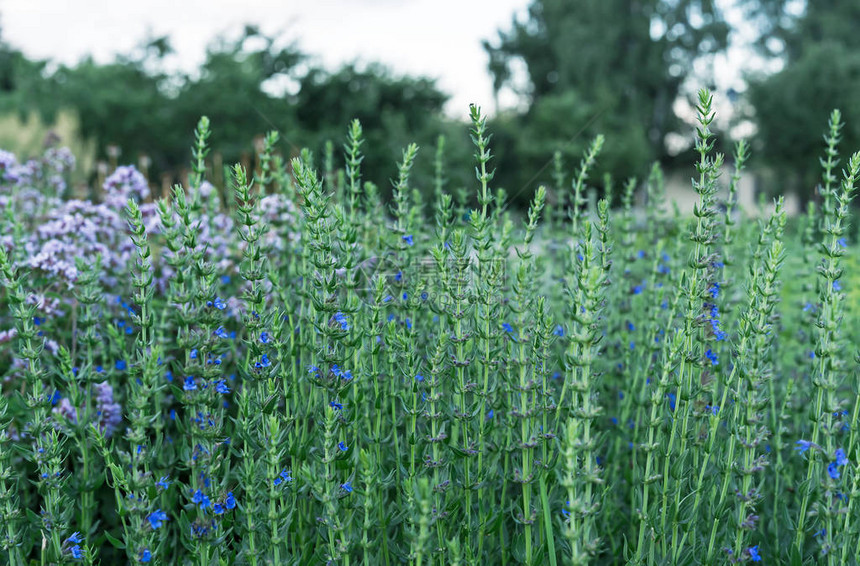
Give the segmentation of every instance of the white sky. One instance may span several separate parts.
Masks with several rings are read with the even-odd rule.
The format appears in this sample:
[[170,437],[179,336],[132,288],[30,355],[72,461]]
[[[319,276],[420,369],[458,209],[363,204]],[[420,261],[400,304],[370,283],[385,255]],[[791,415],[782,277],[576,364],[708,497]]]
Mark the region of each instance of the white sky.
[[437,86],[452,96],[446,109],[451,116],[466,118],[471,101],[492,109],[492,87],[485,54],[480,43],[482,39],[495,39],[498,28],[508,28],[515,12],[524,13],[530,0],[0,0],[0,21],[3,39],[30,57],[72,64],[88,53],[101,62],[110,61],[116,53],[128,53],[148,35],[169,35],[177,52],[172,65],[190,72],[203,60],[206,45],[219,34],[237,35],[245,23],[257,24],[267,34],[281,33],[286,44],[295,39],[302,50],[331,70],[346,62],[382,62],[399,74],[423,75],[438,79]]

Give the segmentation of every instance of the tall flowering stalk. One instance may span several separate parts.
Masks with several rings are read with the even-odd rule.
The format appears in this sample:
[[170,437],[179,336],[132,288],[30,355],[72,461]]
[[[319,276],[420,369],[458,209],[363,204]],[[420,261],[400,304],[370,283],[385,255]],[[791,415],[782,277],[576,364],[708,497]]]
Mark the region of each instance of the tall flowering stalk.
[[595,398],[597,387],[595,362],[600,350],[600,321],[605,293],[606,277],[597,248],[592,239],[592,224],[584,220],[581,246],[571,246],[572,263],[577,267],[570,277],[577,282],[569,287],[570,301],[570,317],[574,322],[564,359],[565,383],[573,396],[567,405],[560,401],[558,417],[564,415],[567,425],[563,442],[567,477],[564,483],[568,498],[566,509],[569,513],[566,535],[571,546],[571,563],[586,564],[597,555],[601,544],[596,525],[596,516],[600,507],[602,479],[601,466],[597,464],[597,437],[593,421],[603,413]]
[[[842,382],[842,372],[845,362],[841,355],[840,324],[844,315],[844,296],[840,280],[843,273],[841,259],[845,252],[840,240],[847,232],[849,208],[860,172],[860,151],[852,156],[845,171],[840,190],[835,196],[835,206],[831,216],[824,216],[825,240],[822,247],[823,257],[819,269],[819,290],[820,314],[818,318],[815,355],[817,363],[813,375],[815,398],[812,404],[810,418],[813,423],[811,434],[811,443],[820,449],[810,450],[794,541],[794,552],[802,556],[806,535],[807,511],[814,505],[818,517],[823,517],[822,526],[825,530],[827,552],[832,548],[834,516],[830,511],[833,502],[826,500],[832,496],[834,483],[840,476],[829,467],[827,477],[821,477],[825,461],[838,461],[835,433],[835,417],[842,413],[844,403],[838,399],[837,392]],[[816,490],[816,484],[825,488],[823,492]]]
[[22,359],[24,384],[21,389],[27,393],[23,398],[28,414],[27,427],[23,432],[30,446],[23,452],[37,475],[33,480],[37,487],[40,507],[42,511],[38,527],[42,540],[40,555],[43,562],[65,560],[66,546],[63,541],[69,533],[69,519],[72,508],[68,503],[65,488],[65,463],[67,451],[64,439],[53,425],[49,410],[53,394],[53,388],[42,360],[43,347],[34,315],[36,305],[29,300],[22,283],[23,278],[14,269],[4,246],[0,246],[0,274],[13,308],[16,325],[17,355]]

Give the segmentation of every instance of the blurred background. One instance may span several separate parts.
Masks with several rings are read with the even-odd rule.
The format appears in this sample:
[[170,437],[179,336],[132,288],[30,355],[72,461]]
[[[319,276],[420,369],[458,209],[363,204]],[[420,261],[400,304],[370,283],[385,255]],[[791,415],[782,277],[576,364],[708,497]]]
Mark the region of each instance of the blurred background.
[[829,111],[840,108],[845,122],[841,147],[843,155],[860,149],[860,3],[829,0],[322,0],[304,2],[264,0],[105,1],[101,0],[5,0],[0,3],[0,146],[25,159],[56,143],[72,147],[79,160],[76,183],[92,183],[116,164],[137,164],[157,188],[187,179],[194,126],[204,113],[212,119],[213,179],[219,185],[220,164],[253,164],[255,149],[265,131],[281,133],[281,153],[290,157],[306,146],[321,157],[327,142],[333,143],[338,161],[350,119],[359,118],[366,132],[364,178],[388,189],[403,147],[414,141],[421,146],[413,185],[429,192],[437,138],[446,135],[449,191],[474,186],[474,172],[467,124],[468,103],[478,103],[490,117],[497,187],[505,188],[516,206],[524,206],[538,184],[553,185],[553,154],[560,151],[568,171],[577,166],[582,151],[597,133],[607,139],[592,184],[602,189],[606,172],[619,184],[628,176],[645,177],[654,161],[662,163],[678,192],[690,192],[695,91],[706,86],[715,92],[720,150],[731,154],[733,141],[750,138],[754,157],[743,186],[750,203],[758,195],[785,194],[798,209],[815,195]]

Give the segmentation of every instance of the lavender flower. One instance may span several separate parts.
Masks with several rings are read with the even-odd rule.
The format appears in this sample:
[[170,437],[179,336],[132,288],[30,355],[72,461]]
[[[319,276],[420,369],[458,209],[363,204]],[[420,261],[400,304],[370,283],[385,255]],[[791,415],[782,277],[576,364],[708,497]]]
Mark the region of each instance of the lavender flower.
[[95,401],[97,414],[99,417],[99,425],[106,437],[110,437],[116,430],[122,421],[122,407],[114,401],[113,389],[110,384],[106,382],[94,384],[96,397]]

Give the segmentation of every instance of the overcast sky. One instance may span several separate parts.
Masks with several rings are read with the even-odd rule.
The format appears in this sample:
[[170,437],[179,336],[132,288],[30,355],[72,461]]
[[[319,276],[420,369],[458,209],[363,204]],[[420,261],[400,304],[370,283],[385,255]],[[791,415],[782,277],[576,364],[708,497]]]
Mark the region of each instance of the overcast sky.
[[128,53],[149,35],[169,35],[177,52],[173,65],[190,71],[203,60],[206,45],[216,36],[226,32],[235,36],[245,23],[258,24],[264,32],[271,34],[282,32],[285,43],[295,39],[301,48],[330,70],[351,61],[384,63],[397,72],[424,75],[436,78],[441,89],[453,96],[446,109],[452,116],[465,118],[470,101],[492,108],[492,90],[481,39],[496,38],[496,29],[509,27],[513,13],[525,13],[529,0],[89,0],[0,0],[0,20],[4,40],[23,51],[29,57],[72,63],[91,53],[98,62],[110,61],[116,53]]

